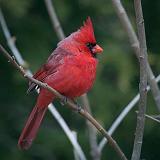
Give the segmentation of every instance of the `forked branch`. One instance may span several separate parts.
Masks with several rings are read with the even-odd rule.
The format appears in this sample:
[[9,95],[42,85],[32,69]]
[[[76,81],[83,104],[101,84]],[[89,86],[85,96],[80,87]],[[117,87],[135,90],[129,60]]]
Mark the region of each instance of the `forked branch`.
[[140,159],[142,143],[143,143],[143,138],[145,122],[145,114],[147,102],[147,49],[146,42],[145,31],[143,15],[141,3],[141,0],[134,0],[134,4],[136,16],[136,20],[138,32],[138,34],[140,46],[139,60],[140,66],[140,83],[139,90],[140,94],[139,109],[137,116],[137,123],[135,135],[134,145],[133,149],[132,156],[131,160],[138,160]]
[[[138,102],[140,97],[139,92],[129,103],[127,106],[125,106],[121,113],[120,113],[109,129],[108,132],[111,136],[119,126],[123,120],[132,108],[135,107]],[[107,144],[108,141],[104,138],[103,138],[99,144],[98,149],[99,147],[99,149],[101,153],[104,147],[106,143]],[[160,82],[160,76],[159,74],[156,78],[156,83]],[[149,91],[150,90],[150,86],[147,86],[147,91]],[[152,116],[152,117],[156,119],[156,117]]]
[[[137,58],[139,59],[140,53],[140,46],[139,41],[135,32],[132,25],[126,12],[124,7],[123,6],[121,2],[121,0],[112,0],[113,5],[118,16],[121,22],[123,27],[127,34],[132,48]],[[147,62],[147,72],[148,82],[151,88],[152,94],[156,104],[158,110],[160,111],[160,91],[155,79],[155,77],[149,64],[148,59]],[[146,53],[147,55],[147,50]]]
[[[139,42],[136,34],[131,23],[123,5],[122,6],[121,0],[112,0],[113,5],[118,16],[121,22],[123,27],[127,34],[132,48],[137,58],[139,59],[140,48],[139,47]],[[157,82],[158,81],[159,81],[159,75],[157,78],[158,80],[155,79],[155,77],[148,62],[147,60],[147,72],[148,80],[150,87],[147,89],[151,89],[157,107],[160,112],[160,91]],[[110,133],[112,135],[122,121],[128,113],[135,105],[139,100],[139,94],[137,94],[133,99],[133,100],[129,102],[129,103],[120,114],[116,119],[108,131],[108,133]],[[99,149],[101,152],[103,148],[107,142],[106,139],[103,138],[99,144]]]

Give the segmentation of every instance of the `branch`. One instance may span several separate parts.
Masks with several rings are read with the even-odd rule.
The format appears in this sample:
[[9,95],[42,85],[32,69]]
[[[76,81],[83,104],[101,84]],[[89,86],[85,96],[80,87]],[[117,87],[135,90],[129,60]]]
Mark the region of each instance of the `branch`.
[[[146,114],[145,113],[145,117],[156,122],[160,123],[160,120],[159,120],[153,116]],[[138,111],[135,112],[138,113]]]
[[[73,150],[74,158],[76,160],[80,160],[80,158],[75,149]],[[77,132],[73,131],[72,132],[73,134],[76,140],[77,140]]]
[[[44,0],[45,2],[45,3],[49,16],[50,17],[53,28],[55,31],[59,40],[63,40],[65,37],[65,35],[62,28],[57,16],[56,12],[54,8],[54,6],[51,0]],[[87,121],[88,130],[89,134],[89,138],[91,150],[91,155],[93,159],[94,160],[100,160],[100,153],[98,149],[97,138],[97,133],[93,127],[94,126],[90,125]],[[83,105],[87,111],[91,114],[91,109],[89,104],[89,100],[88,99],[87,94],[83,94],[85,95],[81,96],[81,100]]]
[[25,61],[23,59],[18,49],[16,48],[15,43],[15,38],[11,36],[11,35],[8,28],[4,18],[3,14],[1,10],[1,7],[0,10],[0,23],[5,37],[7,41],[7,43],[9,47],[14,54],[15,58],[18,60],[19,64],[22,64],[20,65],[26,68],[26,66],[27,66]]
[[[126,31],[132,48],[133,48],[134,52],[138,59],[139,59],[138,56],[140,52],[138,51],[140,50],[139,46],[139,42],[133,28],[125,10],[120,0],[112,0],[113,5],[115,8],[115,10],[123,26],[125,31]],[[160,92],[157,83],[158,82],[160,81],[160,74],[155,80],[155,76],[154,76],[152,71],[148,63],[147,61],[147,69],[148,81],[150,85],[150,87],[149,86],[148,87],[149,91],[151,87],[151,90],[157,106],[159,111],[160,111]],[[122,121],[131,109],[136,105],[139,100],[139,94],[137,94],[133,99],[124,109],[116,119],[108,131],[109,134],[112,135]],[[107,141],[104,137],[99,144],[99,149],[101,153],[103,148],[104,147],[106,143],[107,145]]]
[[160,115],[151,115],[152,117],[158,120],[160,120]]
[[[95,129],[92,124],[88,121],[86,121],[88,128],[89,135],[89,139],[91,150],[91,155],[93,159],[94,160],[100,160],[101,154],[100,150],[98,149],[97,138],[97,133]],[[83,103],[83,106],[85,106],[85,111],[86,109],[88,113],[89,112],[92,116],[92,114],[89,103],[88,99],[86,95],[87,94],[85,94],[81,96],[81,99]]]
[[[133,107],[138,103],[140,96],[139,92],[129,103],[122,111],[113,123],[111,127],[109,128],[108,133],[110,135],[112,135],[118,127],[122,121]],[[101,153],[102,151],[103,147],[104,149],[105,143],[106,145],[108,141],[104,138],[103,138],[99,144],[98,148],[100,151]],[[160,74],[158,77],[157,75],[156,82],[159,82],[160,80]],[[147,91],[151,90],[150,89],[150,86],[147,86]]]
[[[109,128],[108,132],[111,136],[113,134],[118,127],[122,121],[133,107],[136,105],[139,100],[140,95],[138,94],[131,100],[133,101],[129,101],[131,102],[125,107],[124,108],[122,111],[113,123],[111,127]],[[103,138],[99,144],[99,147],[98,147],[100,151],[101,153],[103,148],[104,148],[105,144],[107,144],[108,141],[104,138]]]
[[[109,144],[111,145],[116,152],[119,157],[123,160],[127,160],[127,159],[122,151],[116,142],[106,131],[89,113],[85,110],[79,106],[76,105],[71,99],[67,98],[66,103],[68,104],[67,107],[72,110],[77,112],[78,113],[83,117],[91,122],[98,131],[107,139],[108,139]],[[52,93],[58,98],[63,101],[65,97],[62,95],[57,91],[48,85],[49,84],[43,83],[35,79],[26,73],[22,66],[18,65],[18,64],[13,57],[11,57],[9,53],[0,45],[0,50],[1,52],[9,61],[25,78],[41,87],[45,88],[46,89]]]
[[74,149],[80,158],[82,160],[86,160],[86,158],[82,149],[77,140],[68,126],[62,117],[59,112],[58,112],[53,104],[49,104],[48,108],[51,113],[58,122],[63,130],[70,141]]
[[[124,29],[127,33],[131,46],[132,47],[135,54],[138,59],[139,59],[140,51],[139,42],[135,32],[134,31],[134,30],[129,19],[125,10],[120,0],[112,0],[113,5],[118,16],[121,22],[123,27],[124,27]],[[148,82],[151,87],[151,90],[158,109],[160,112],[160,91],[155,79],[155,77],[149,64],[147,60],[147,70]]]
[[53,5],[51,0],[44,0],[45,2],[46,7],[50,18],[51,20],[52,25],[56,33],[58,38],[60,39],[58,40],[61,40],[65,38],[65,35],[62,28],[57,16]]
[[[72,133],[72,132],[65,121],[64,120],[53,104],[50,104],[48,107],[49,110],[54,117],[57,121],[70,141],[73,146],[73,147],[79,155],[80,158],[81,156],[81,160],[86,160],[85,156],[79,144]],[[11,35],[8,28],[3,15],[1,9],[0,10],[0,23],[2,27],[2,29],[6,38],[8,45],[15,57],[18,62],[21,66],[26,67],[26,63],[23,59],[18,49],[17,49],[12,37],[11,36]],[[30,75],[32,75],[31,71],[27,69],[26,72]]]
[[145,114],[145,118],[146,117],[150,119],[159,123],[160,123],[160,120],[157,119],[152,116]]
[[143,142],[143,138],[145,122],[145,114],[147,102],[147,68],[146,70],[147,64],[147,49],[146,42],[145,31],[143,15],[141,3],[141,0],[134,0],[134,4],[136,16],[136,20],[138,32],[139,41],[140,45],[140,52],[139,56],[140,70],[140,87],[139,89],[140,93],[139,110],[137,116],[137,123],[135,135],[134,145],[133,149],[132,156],[131,160],[138,160],[140,159],[142,143]]

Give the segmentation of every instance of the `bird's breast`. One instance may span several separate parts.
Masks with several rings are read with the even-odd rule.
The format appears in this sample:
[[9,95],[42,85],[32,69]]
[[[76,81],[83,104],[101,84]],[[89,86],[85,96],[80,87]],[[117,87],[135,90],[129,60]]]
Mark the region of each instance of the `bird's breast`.
[[72,73],[73,77],[72,76],[71,84],[67,84],[70,86],[69,89],[65,94],[70,97],[76,97],[80,96],[85,93],[89,91],[87,90],[90,90],[92,86],[96,76],[96,72],[97,60],[92,58],[93,59],[86,59],[82,61],[81,60],[77,61],[76,65],[73,65],[72,69]]

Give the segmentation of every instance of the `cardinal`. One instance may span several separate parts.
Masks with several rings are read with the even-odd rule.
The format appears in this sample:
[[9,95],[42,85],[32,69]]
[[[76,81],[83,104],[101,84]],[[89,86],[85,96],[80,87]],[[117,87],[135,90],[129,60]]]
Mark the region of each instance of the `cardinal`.
[[[49,57],[46,63],[37,71],[33,77],[38,80],[47,84],[59,92],[63,95],[69,98],[73,99],[82,95],[90,90],[92,86],[96,76],[96,69],[98,61],[96,58],[97,53],[101,53],[103,50],[96,42],[95,35],[94,37],[94,32],[91,20],[89,16],[86,21],[80,29],[70,35],[58,43],[57,47]],[[43,88],[40,88],[40,92],[38,96],[37,101],[35,106],[30,114],[25,126],[20,136],[18,143],[19,148],[27,150],[31,146],[32,142],[35,138],[38,130],[45,114],[47,110],[47,106],[56,98],[54,94]],[[37,88],[36,84],[30,82],[28,92],[30,92]]]

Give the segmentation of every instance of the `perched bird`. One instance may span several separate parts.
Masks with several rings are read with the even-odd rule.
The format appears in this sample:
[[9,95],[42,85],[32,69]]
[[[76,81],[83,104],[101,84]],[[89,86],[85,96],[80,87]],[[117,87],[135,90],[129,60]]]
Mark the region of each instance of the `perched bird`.
[[[36,73],[33,77],[38,80],[46,83],[66,97],[73,98],[80,96],[88,91],[92,86],[95,79],[96,73],[96,69],[98,61],[96,58],[96,54],[102,52],[103,50],[96,42],[96,41],[92,24],[90,17],[89,17],[81,28],[64,39],[58,43],[57,47],[49,57],[47,61]],[[55,95],[44,88],[40,88],[40,92],[38,96],[36,104],[32,111],[20,136],[18,143],[19,149],[28,149],[31,145],[33,140],[34,140],[40,125],[47,109],[47,106],[55,99]],[[35,84],[30,82],[28,92],[33,90],[38,86]]]

